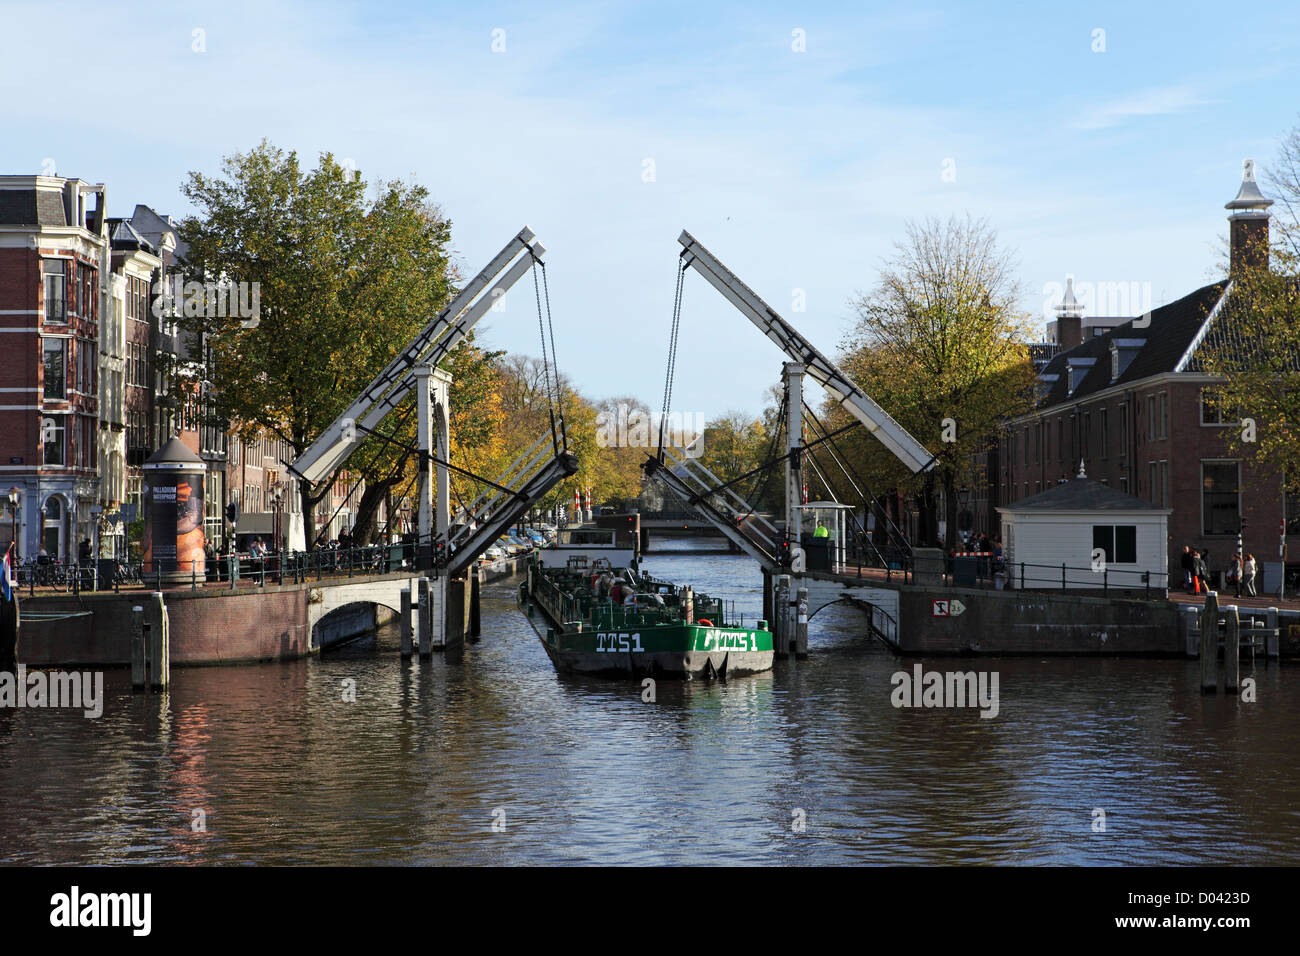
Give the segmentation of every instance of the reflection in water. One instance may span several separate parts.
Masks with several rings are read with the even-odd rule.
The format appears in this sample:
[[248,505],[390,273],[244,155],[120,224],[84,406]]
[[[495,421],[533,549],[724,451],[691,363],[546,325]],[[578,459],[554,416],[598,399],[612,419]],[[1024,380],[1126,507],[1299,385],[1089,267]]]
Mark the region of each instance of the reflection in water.
[[[858,611],[832,606],[815,619],[809,660],[727,683],[658,682],[654,704],[641,701],[641,683],[558,677],[513,601],[509,584],[485,592],[483,641],[430,664],[399,664],[394,630],[380,631],[378,646],[285,665],[176,669],[169,695],[131,695],[126,671],[108,672],[104,717],[92,721],[71,710],[0,712],[0,862],[523,863],[1019,863],[1300,863],[1299,771],[1288,750],[1300,712],[1300,671],[1257,665],[1258,703],[1201,696],[1194,661],[984,659],[925,660],[933,670],[997,669],[1002,703],[997,719],[981,719],[977,710],[895,709],[889,704],[892,672],[910,665],[863,638]],[[648,571],[732,598],[748,617],[761,611],[760,575],[744,557],[680,555],[648,556]],[[1106,833],[1092,832],[1093,808],[1106,811]],[[798,809],[806,813],[806,833],[792,829]],[[348,678],[356,681],[356,702],[344,699]],[[201,809],[206,831],[191,825]]]

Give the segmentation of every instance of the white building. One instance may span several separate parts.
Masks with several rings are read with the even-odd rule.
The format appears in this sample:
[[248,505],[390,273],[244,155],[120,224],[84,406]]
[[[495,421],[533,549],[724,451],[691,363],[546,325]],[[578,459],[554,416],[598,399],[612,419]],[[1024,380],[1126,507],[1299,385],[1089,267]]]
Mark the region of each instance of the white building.
[[1167,523],[1171,508],[1161,507],[1081,476],[997,509],[1001,516],[1001,533],[1009,583],[1016,588],[1022,585],[1028,589],[1062,588],[1093,589],[1144,590],[1149,576],[1150,589],[1162,592],[1168,587]]

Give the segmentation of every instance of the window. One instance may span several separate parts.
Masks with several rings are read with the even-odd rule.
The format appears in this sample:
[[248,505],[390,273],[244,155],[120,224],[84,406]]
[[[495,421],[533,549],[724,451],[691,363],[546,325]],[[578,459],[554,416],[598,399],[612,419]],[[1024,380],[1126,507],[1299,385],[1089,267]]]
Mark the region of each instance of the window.
[[1204,534],[1236,534],[1240,529],[1240,506],[1239,463],[1235,461],[1202,461],[1202,502]]
[[1169,474],[1169,464],[1168,460],[1161,460],[1159,463],[1160,501],[1161,506],[1166,507],[1172,507],[1172,503],[1170,495]]
[[1137,564],[1136,533],[1136,525],[1095,525],[1092,529],[1094,550],[1103,550],[1107,564]]
[[58,338],[43,338],[44,394],[45,399],[65,399],[67,387],[66,372],[67,350],[67,340]]
[[1033,459],[1035,464],[1039,463],[1040,453],[1040,448],[1042,441],[1042,433],[1043,431],[1041,422],[1036,422],[1034,428],[1034,452]]
[[1057,432],[1057,439],[1058,461],[1063,461],[1065,453],[1064,427],[1063,418],[1058,417],[1057,422],[1058,427]]
[[45,259],[42,264],[45,286],[44,307],[45,321],[49,323],[67,323],[68,317],[66,286],[65,261],[60,259]]
[[1157,438],[1162,440],[1168,437],[1168,392],[1161,392],[1159,395],[1159,414]]
[[1149,463],[1149,498],[1153,504],[1160,505],[1164,504],[1158,499],[1159,477],[1158,463],[1153,461]]
[[1285,496],[1285,518],[1287,534],[1300,534],[1300,495],[1293,491],[1286,491]]
[[1215,389],[1206,388],[1201,390],[1200,397],[1200,420],[1202,425],[1235,425],[1239,423],[1241,416],[1238,408],[1235,415],[1225,411],[1222,395]]
[[224,497],[224,471],[210,470],[204,474],[204,504],[205,512],[204,523],[206,540],[219,549],[222,544],[224,533],[223,503]]
[[1102,408],[1099,413],[1100,443],[1100,457],[1105,460],[1108,456],[1109,442],[1108,415],[1108,409]]
[[62,465],[66,464],[65,451],[65,416],[49,416],[42,419],[43,464],[48,465]]
[[1032,442],[1030,430],[1026,426],[1024,433],[1024,464],[1029,466],[1031,459],[1031,448]]
[[83,415],[79,417],[79,443],[76,459],[79,466],[90,469],[97,469],[97,431],[95,419],[91,416]]
[[1081,440],[1081,456],[1085,459],[1089,457],[1089,449],[1091,429],[1091,413],[1085,413],[1083,417],[1083,422]]
[[1122,459],[1126,458],[1130,440],[1129,406],[1126,402],[1120,406],[1120,432],[1121,436],[1120,457]]
[[1128,491],[1128,478],[1125,474],[1119,477],[1119,491],[1127,493]]
[[1148,421],[1147,440],[1154,440],[1156,437],[1156,425],[1157,421],[1156,402],[1156,395],[1147,395],[1147,411]]

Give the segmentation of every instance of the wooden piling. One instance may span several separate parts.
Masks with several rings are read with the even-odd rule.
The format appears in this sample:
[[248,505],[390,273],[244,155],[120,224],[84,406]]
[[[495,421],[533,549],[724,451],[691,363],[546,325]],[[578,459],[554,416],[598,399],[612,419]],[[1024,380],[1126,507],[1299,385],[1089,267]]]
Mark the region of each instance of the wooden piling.
[[1228,606],[1225,610],[1226,625],[1223,652],[1224,660],[1224,692],[1235,693],[1240,687],[1240,620],[1237,606]]
[[139,691],[144,689],[146,685],[146,655],[144,606],[136,605],[132,609],[131,658],[132,691]]
[[772,621],[774,629],[774,659],[787,659],[790,651],[789,604],[789,592],[787,584],[788,578],[779,578],[774,593],[774,616]]
[[15,586],[11,600],[7,601],[0,600],[0,672],[17,673],[17,647],[19,634],[20,610],[20,599]]
[[417,634],[418,656],[422,659],[430,659],[432,652],[433,630],[433,596],[429,578],[422,577],[418,579],[417,592]]
[[1279,624],[1279,608],[1270,606],[1266,611],[1266,616],[1265,620],[1268,633],[1265,638],[1266,659],[1277,659],[1279,655],[1280,639]]
[[775,630],[774,594],[773,583],[771,572],[765,569],[762,571],[763,587],[763,617]]
[[808,600],[809,596],[807,587],[799,587],[796,592],[796,609],[794,650],[796,659],[806,659],[808,655],[807,645],[808,631]]
[[1218,616],[1217,594],[1212,591],[1207,594],[1201,623],[1200,642],[1200,665],[1202,693],[1217,693]]
[[471,576],[471,586],[469,620],[469,636],[476,638],[481,635],[481,572],[476,568],[470,572]]
[[400,591],[400,653],[403,660],[409,659],[412,654],[412,639],[413,635],[412,618],[412,597],[409,585]]
[[150,674],[150,687],[155,690],[166,690],[170,681],[170,665],[169,620],[163,594],[156,592],[151,600],[147,610],[150,640],[146,649]]

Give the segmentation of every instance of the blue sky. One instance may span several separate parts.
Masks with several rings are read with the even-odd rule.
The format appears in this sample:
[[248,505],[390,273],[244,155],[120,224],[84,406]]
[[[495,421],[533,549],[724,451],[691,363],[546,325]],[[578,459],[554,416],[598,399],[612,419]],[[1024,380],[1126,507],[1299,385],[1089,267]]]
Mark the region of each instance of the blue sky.
[[[107,183],[111,215],[127,214],[138,201],[175,215],[188,212],[179,189],[187,170],[217,171],[221,157],[268,138],[311,159],[326,150],[354,162],[366,178],[403,178],[425,184],[453,221],[454,248],[470,275],[523,225],[530,225],[546,246],[560,364],[589,397],[637,394],[657,407],[662,389],[679,232],[685,227],[826,352],[834,352],[852,319],[850,297],[870,289],[909,219],[952,214],[987,217],[1017,261],[1025,309],[1039,315],[1054,281],[1148,283],[1154,307],[1218,277],[1227,215],[1245,156],[1257,159],[1262,179],[1283,135],[1300,120],[1300,5],[1283,1],[1234,6],[1206,3],[605,4],[223,3],[125,4],[0,2],[0,33],[19,36],[0,63],[0,172],[35,173],[50,159],[57,173]],[[758,411],[783,357],[696,275],[687,280],[674,406],[684,412]],[[536,319],[529,282],[488,318],[483,339],[494,347],[537,354]],[[806,312],[792,311],[796,290],[804,290]]]

